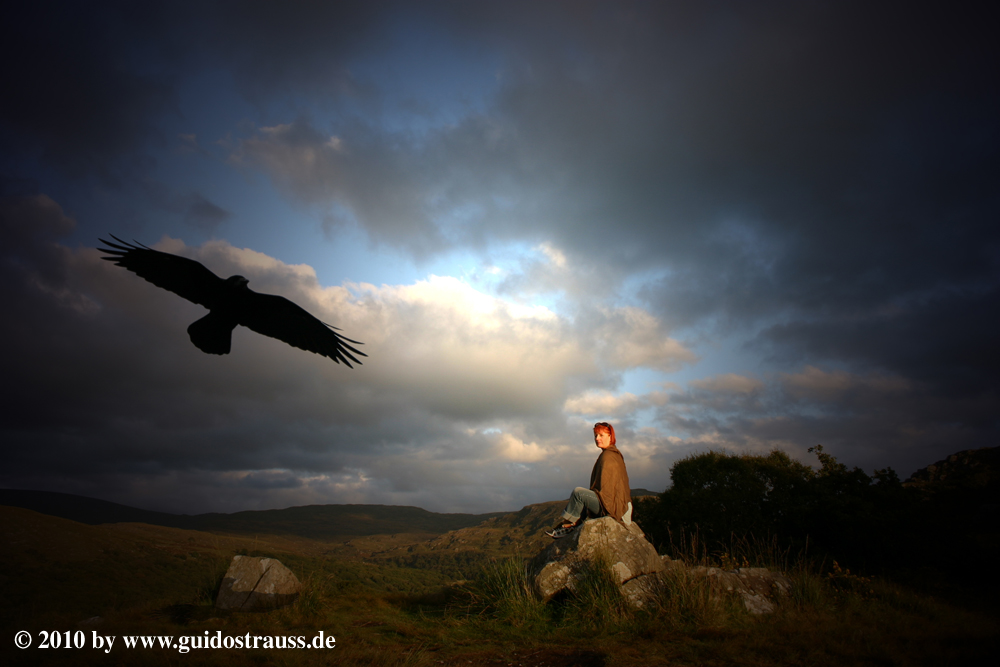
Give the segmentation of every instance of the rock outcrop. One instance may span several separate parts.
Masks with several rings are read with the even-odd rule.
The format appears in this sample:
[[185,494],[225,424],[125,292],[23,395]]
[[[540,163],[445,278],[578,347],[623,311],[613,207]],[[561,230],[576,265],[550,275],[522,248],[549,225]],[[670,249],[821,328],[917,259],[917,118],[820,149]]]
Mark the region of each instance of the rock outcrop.
[[659,556],[635,522],[626,527],[609,517],[584,522],[568,536],[554,541],[533,559],[530,569],[536,591],[545,601],[565,590],[573,591],[595,559],[603,559],[609,564],[627,599],[636,607],[644,607],[669,594],[670,585],[678,583],[677,579],[705,579],[714,595],[738,595],[751,614],[764,614],[774,612],[774,599],[791,591],[791,581],[782,574],[771,572],[765,568],[741,568],[728,571],[709,567],[686,567],[683,562],[671,560],[668,556]]
[[567,537],[555,540],[532,561],[531,572],[536,590],[546,601],[565,589],[574,590],[576,584],[594,559],[602,557],[607,559],[620,583],[624,583],[639,576],[657,573],[664,569],[665,564],[634,521],[627,527],[609,516],[584,522]]
[[289,605],[297,598],[301,588],[301,584],[292,572],[275,559],[236,555],[233,559],[226,573],[217,598],[216,607],[222,609],[245,611],[257,611],[277,608]]
[[657,597],[666,594],[670,577],[683,577],[689,579],[704,579],[708,584],[713,596],[738,595],[750,613],[756,615],[773,613],[775,599],[790,594],[792,583],[784,574],[772,572],[766,568],[741,568],[730,570],[704,566],[686,567],[681,561],[668,561],[666,570],[660,573],[636,578],[623,584],[622,591],[634,606],[643,607],[655,601]]

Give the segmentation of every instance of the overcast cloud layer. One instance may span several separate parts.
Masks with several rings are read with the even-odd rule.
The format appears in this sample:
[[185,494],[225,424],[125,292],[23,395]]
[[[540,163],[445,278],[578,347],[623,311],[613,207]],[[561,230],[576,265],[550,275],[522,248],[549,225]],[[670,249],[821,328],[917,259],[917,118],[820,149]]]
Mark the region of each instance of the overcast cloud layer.
[[[0,325],[8,398],[0,415],[4,460],[0,486],[73,492],[170,512],[230,511],[329,502],[411,504],[438,511],[493,511],[561,497],[586,480],[595,455],[589,429],[598,419],[614,422],[634,487],[665,488],[672,463],[695,451],[786,451],[803,462],[818,442],[847,464],[909,473],[958,450],[999,445],[1000,193],[1000,71],[993,22],[967,8],[842,2],[674,3],[32,3],[0,28],[5,103],[0,108],[0,289],[8,312]],[[284,295],[365,345],[365,363],[354,370],[238,328],[230,356],[206,356],[190,344],[184,329],[205,311],[100,259],[96,238],[109,232],[198,260],[220,276],[245,275],[255,291]]]

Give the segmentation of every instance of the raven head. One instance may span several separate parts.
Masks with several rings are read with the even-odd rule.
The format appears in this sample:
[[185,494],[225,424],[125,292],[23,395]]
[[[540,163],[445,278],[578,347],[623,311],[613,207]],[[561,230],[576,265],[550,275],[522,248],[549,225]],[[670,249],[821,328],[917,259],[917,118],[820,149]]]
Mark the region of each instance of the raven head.
[[249,280],[241,275],[233,275],[226,279],[227,285],[233,288],[237,288],[248,289]]

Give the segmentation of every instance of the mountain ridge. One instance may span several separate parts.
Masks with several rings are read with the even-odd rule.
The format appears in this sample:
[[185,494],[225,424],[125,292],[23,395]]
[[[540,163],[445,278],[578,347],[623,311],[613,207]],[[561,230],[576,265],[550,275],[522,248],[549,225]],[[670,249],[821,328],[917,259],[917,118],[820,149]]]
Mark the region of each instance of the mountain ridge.
[[419,533],[440,534],[481,523],[491,518],[505,515],[510,512],[498,512],[479,514],[437,513],[411,506],[347,504],[341,505],[310,505],[268,510],[251,510],[232,513],[174,514],[143,509],[79,495],[44,491],[0,489],[0,505],[17,507],[90,525],[121,523],[139,523],[191,530],[252,534],[296,535],[313,539],[339,539],[380,534]]

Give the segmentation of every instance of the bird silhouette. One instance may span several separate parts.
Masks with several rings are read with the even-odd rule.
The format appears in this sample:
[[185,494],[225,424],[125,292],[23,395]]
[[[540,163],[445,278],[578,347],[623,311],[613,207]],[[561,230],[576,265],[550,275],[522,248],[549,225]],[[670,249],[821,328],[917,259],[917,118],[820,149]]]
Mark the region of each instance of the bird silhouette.
[[222,355],[230,353],[232,332],[237,325],[242,325],[257,333],[280,340],[292,346],[328,357],[351,368],[351,362],[361,364],[355,355],[368,356],[348,344],[363,344],[338,334],[336,328],[324,323],[293,302],[281,296],[257,293],[249,289],[247,277],[235,275],[223,280],[197,261],[126,242],[111,234],[116,243],[98,239],[108,247],[98,249],[111,256],[101,257],[134,273],[153,284],[209,309],[209,314],[191,324],[187,330],[192,343],[205,353]]

